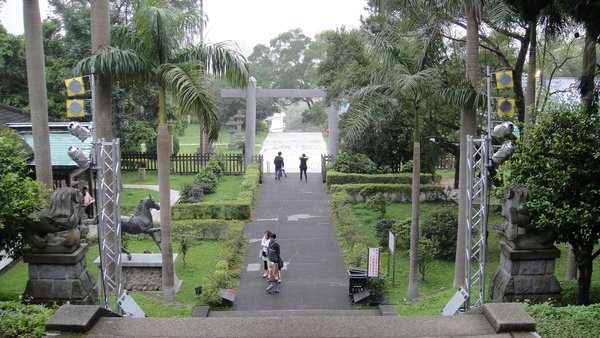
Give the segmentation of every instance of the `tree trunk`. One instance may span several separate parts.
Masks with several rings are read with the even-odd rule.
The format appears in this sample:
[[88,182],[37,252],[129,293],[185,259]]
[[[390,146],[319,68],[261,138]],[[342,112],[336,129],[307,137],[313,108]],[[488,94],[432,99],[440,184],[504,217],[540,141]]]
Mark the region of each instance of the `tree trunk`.
[[53,188],[53,177],[50,151],[47,98],[46,78],[41,21],[39,5],[37,0],[23,0],[24,31],[26,47],[26,63],[29,103],[31,116],[33,137],[36,180],[47,185],[49,188]]
[[[94,96],[94,104],[95,108],[94,117],[95,136],[98,140],[104,138],[108,140],[113,140],[111,106],[111,84],[109,78],[104,78],[96,77],[96,82]],[[110,42],[110,12],[108,0],[95,0],[91,2],[91,41],[92,53],[95,53],[100,48],[109,46]]]
[[415,113],[415,134],[413,154],[412,197],[412,215],[410,235],[410,254],[409,277],[407,293],[407,300],[413,300],[419,297],[418,284],[418,263],[419,241],[419,219],[420,197],[420,140],[418,113]]
[[537,55],[536,51],[537,45],[537,28],[536,30],[537,19],[533,19],[530,23],[530,33],[529,56],[528,65],[527,82],[525,102],[525,108],[524,121],[525,125],[535,122],[535,105],[536,83],[537,61]]
[[[475,93],[473,93],[464,105],[461,114],[460,141],[460,158],[459,181],[459,208],[455,265],[455,273],[453,285],[458,286],[464,285],[465,279],[465,257],[466,239],[465,239],[467,207],[467,194],[466,189],[467,185],[466,146],[466,139],[467,135],[476,135],[476,110],[474,106],[475,98]],[[466,12],[467,22],[466,55],[466,74],[469,84],[475,89],[478,85],[479,81],[478,34],[477,6],[477,1],[472,1]]]
[[578,264],[579,273],[578,286],[578,304],[583,305],[589,305],[589,294],[590,288],[593,269],[593,263],[592,259],[588,256],[583,258],[584,262],[582,264]]
[[161,240],[162,264],[162,285],[163,293],[166,299],[171,301],[175,301],[174,277],[173,254],[171,232],[171,216],[170,193],[170,161],[171,149],[170,144],[171,140],[168,128],[166,124],[165,89],[161,86],[159,89],[159,125],[157,131],[157,153],[159,184],[160,214]]
[[594,84],[596,61],[596,43],[597,37],[590,33],[590,30],[586,30],[586,34],[582,62],[582,72],[580,87],[580,92],[585,111],[589,114],[595,113],[595,102],[596,100],[594,92]]
[[567,260],[567,266],[566,271],[565,280],[569,281],[576,280],[577,278],[577,267],[575,257],[572,246],[570,244],[569,246],[569,250]]

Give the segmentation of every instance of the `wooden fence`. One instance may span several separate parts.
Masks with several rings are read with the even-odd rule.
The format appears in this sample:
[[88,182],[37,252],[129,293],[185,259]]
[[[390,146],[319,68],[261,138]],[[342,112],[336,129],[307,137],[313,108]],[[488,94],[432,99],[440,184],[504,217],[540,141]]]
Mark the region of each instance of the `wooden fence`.
[[[176,154],[171,156],[170,160],[171,164],[171,173],[176,174],[195,174],[212,159],[218,159],[225,167],[224,173],[231,175],[242,175],[245,171],[244,158],[243,154]],[[151,153],[123,153],[121,156],[121,167],[122,171],[135,170],[144,166],[148,170],[157,170],[157,154]],[[262,155],[254,155],[252,162],[261,164],[261,173],[262,171]]]

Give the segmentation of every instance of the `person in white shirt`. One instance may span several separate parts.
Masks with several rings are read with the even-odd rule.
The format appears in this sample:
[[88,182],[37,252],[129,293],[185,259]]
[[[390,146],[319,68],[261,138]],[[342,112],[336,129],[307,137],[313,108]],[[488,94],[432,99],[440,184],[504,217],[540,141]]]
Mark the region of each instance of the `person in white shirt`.
[[261,244],[262,248],[260,254],[260,259],[262,260],[263,264],[264,272],[262,278],[266,278],[268,275],[268,259],[267,261],[268,247],[270,242],[270,238],[271,232],[268,230],[266,230],[262,239],[261,240]]

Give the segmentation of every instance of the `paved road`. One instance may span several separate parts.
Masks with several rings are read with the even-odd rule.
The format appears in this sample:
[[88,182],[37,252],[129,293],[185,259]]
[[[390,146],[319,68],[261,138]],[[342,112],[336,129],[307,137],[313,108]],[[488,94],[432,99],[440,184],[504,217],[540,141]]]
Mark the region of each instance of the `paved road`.
[[271,132],[267,136],[264,141],[260,152],[264,157],[265,161],[264,170],[267,173],[274,173],[274,169],[273,160],[279,151],[281,151],[285,164],[285,169],[287,173],[299,173],[299,166],[300,162],[298,158],[304,153],[309,157],[307,173],[321,173],[321,163],[320,156],[327,153],[327,146],[321,133],[308,132],[304,133],[298,132],[275,133]]
[[[245,227],[245,235],[251,239],[241,272],[240,282],[234,304],[233,311],[266,310],[348,310],[353,308],[348,293],[348,281],[347,272],[340,253],[334,228],[331,221],[329,196],[324,189],[320,174],[313,172],[321,169],[308,165],[314,170],[308,173],[308,182],[304,182],[288,171],[288,178],[277,181],[266,174],[262,184],[255,219]],[[283,280],[280,294],[268,294],[265,290],[267,283],[262,277],[262,268],[258,256],[260,248],[260,239],[266,229],[276,233],[281,247],[281,254],[287,266],[282,273]],[[320,156],[320,151],[326,152],[322,136],[317,133],[295,133],[274,135],[270,133],[265,142],[262,149],[283,149],[282,139],[288,140],[291,149],[311,149],[311,158]],[[318,148],[312,145],[319,143],[315,134],[321,138],[322,147]]]

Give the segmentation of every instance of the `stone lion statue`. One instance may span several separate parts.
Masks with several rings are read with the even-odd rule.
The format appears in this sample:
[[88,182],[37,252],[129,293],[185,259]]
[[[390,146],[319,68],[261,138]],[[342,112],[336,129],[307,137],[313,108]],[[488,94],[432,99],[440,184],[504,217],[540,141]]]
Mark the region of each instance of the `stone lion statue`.
[[53,252],[65,252],[74,251],[80,244],[80,228],[82,217],[85,208],[83,194],[79,189],[68,187],[64,187],[56,190],[51,195],[49,208],[36,211],[28,216],[33,220],[27,229],[27,239],[33,248],[49,250]]
[[518,184],[505,188],[502,200],[502,222],[499,228],[508,241],[509,245],[516,249],[543,249],[552,247],[555,239],[555,232],[551,230],[538,230],[532,227],[530,217],[525,207],[525,203],[531,200],[531,193],[529,189],[523,185]]

